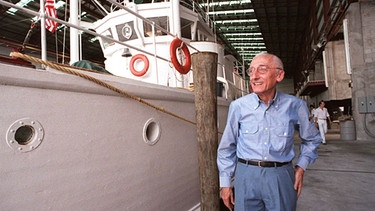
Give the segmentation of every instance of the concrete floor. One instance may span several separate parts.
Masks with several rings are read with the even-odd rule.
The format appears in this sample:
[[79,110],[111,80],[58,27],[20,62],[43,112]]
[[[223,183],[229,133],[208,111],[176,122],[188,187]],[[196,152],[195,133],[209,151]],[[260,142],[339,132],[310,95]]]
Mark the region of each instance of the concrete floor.
[[[304,175],[304,184],[302,193],[297,202],[297,211],[370,211],[375,210],[375,141],[346,141],[340,140],[340,133],[339,129],[330,129],[326,135],[327,145],[320,145],[318,151],[319,157],[314,164],[310,165]],[[221,211],[229,210],[222,204],[221,204]],[[296,138],[296,147],[298,150],[298,138]]]
[[346,141],[340,140],[340,130],[330,129],[326,135],[327,145],[321,145],[318,150],[319,157],[313,165],[310,165],[304,176],[304,184],[302,193],[298,200],[297,209],[299,211],[360,211],[375,210],[375,141]]

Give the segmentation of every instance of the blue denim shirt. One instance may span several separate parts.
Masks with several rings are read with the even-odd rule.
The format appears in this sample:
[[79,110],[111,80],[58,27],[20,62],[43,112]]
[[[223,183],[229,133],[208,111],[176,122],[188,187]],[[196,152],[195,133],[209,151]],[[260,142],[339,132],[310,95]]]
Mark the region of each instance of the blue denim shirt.
[[218,154],[217,161],[220,179],[220,187],[230,187],[236,164],[238,157],[247,160],[285,162],[292,161],[296,154],[294,147],[294,132],[297,125],[299,129],[299,134],[302,141],[300,148],[300,154],[296,164],[304,169],[315,161],[318,156],[317,149],[322,139],[316,127],[309,119],[309,111],[305,101],[291,95],[285,94],[280,92],[276,92],[275,98],[269,102],[269,106],[260,100],[256,94],[252,93],[238,99],[232,102],[229,108],[227,122],[218,149]]

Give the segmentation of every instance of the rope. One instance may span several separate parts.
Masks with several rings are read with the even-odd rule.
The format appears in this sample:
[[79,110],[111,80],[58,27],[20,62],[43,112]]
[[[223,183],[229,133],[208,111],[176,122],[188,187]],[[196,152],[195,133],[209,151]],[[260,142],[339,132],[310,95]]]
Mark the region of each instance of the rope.
[[153,108],[164,113],[172,116],[192,124],[196,126],[196,123],[192,121],[173,113],[164,109],[164,108],[156,106],[140,98],[117,88],[103,81],[91,76],[81,73],[70,68],[64,67],[56,63],[45,61],[42,60],[37,58],[22,54],[18,52],[11,52],[10,56],[19,58],[45,65],[57,70],[80,77],[93,82],[99,85],[109,89],[118,93],[126,97],[137,101],[143,104]]

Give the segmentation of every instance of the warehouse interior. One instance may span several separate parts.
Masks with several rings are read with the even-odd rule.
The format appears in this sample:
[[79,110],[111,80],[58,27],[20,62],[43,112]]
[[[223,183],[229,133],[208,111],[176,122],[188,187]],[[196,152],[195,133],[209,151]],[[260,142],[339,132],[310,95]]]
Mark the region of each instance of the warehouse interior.
[[[217,165],[217,149],[224,132],[231,102],[251,92],[250,75],[246,73],[253,58],[259,53],[266,52],[277,55],[284,63],[285,78],[277,86],[277,90],[297,97],[316,108],[322,100],[330,115],[326,143],[321,143],[318,135],[308,157],[309,165],[303,178],[303,191],[297,202],[297,210],[371,210],[375,205],[374,172],[375,164],[375,0],[100,0],[0,0],[0,98],[1,104],[0,131],[3,135],[0,144],[0,155],[2,163],[0,201],[1,210],[182,210],[197,211],[204,210],[205,202],[200,197],[211,196],[216,207],[220,190]],[[296,118],[291,122],[277,116],[280,107],[291,112],[290,106],[271,104],[264,111],[265,121],[247,121],[242,133],[260,133],[258,140],[266,153],[272,150],[273,142],[281,143],[281,137],[286,138],[294,158],[287,160],[291,170],[302,156],[298,156],[306,144],[314,141],[302,139],[299,130],[318,134],[312,119],[299,127]],[[42,11],[52,4],[56,12],[56,19]],[[259,165],[265,161],[276,161],[266,156],[252,165],[257,168],[266,168]],[[54,19],[59,21],[51,30],[45,23]],[[267,83],[253,81],[252,85],[260,87]],[[193,66],[186,65],[190,54]],[[307,116],[307,108],[297,116]],[[203,68],[195,68],[194,60]],[[206,92],[197,94],[198,87]],[[112,69],[119,70],[120,74],[112,73]],[[276,108],[270,116],[271,105]],[[221,202],[221,210],[227,210]],[[208,186],[202,187],[204,179]],[[328,119],[320,118],[321,123]]]
[[[266,51],[278,55],[284,63],[286,78],[283,83],[279,85],[279,89],[302,98],[312,105],[317,106],[319,101],[324,100],[335,122],[350,119],[356,121],[356,139],[374,139],[374,129],[374,85],[373,70],[375,59],[373,47],[374,39],[371,10],[373,9],[373,2],[364,0],[330,0],[306,2],[302,0],[245,0],[231,1],[217,0],[213,1],[197,0],[191,1],[187,0],[182,2],[193,3],[208,14],[207,20],[212,21],[215,25],[218,39],[225,47],[225,52],[232,54],[243,63],[245,69],[257,53]],[[40,54],[40,27],[37,19],[20,11],[11,11],[8,6],[0,5],[0,28],[0,46],[4,49],[2,55],[8,55],[8,49],[22,49],[26,52]],[[63,25],[59,25],[55,33],[47,33],[47,40],[48,56],[58,62],[69,63],[70,59],[68,43],[69,43],[69,28]],[[93,22],[105,16],[105,10],[109,10],[113,6],[112,2],[103,0],[80,0],[80,21],[87,22]],[[99,43],[91,34],[81,33],[81,39],[82,51],[80,56],[81,60],[91,60],[102,66],[104,58],[102,53],[98,51]],[[69,13],[69,2],[61,1],[56,1],[57,14],[58,18],[68,21]],[[7,1],[35,11],[39,9],[39,1],[27,0],[7,0]],[[135,4],[151,2],[159,2],[148,0],[134,0]]]

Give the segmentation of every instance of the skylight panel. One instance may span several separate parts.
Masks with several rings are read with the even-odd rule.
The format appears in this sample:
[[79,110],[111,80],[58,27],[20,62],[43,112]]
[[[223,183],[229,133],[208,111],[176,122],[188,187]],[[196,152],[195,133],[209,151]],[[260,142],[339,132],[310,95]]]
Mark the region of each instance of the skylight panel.
[[207,13],[210,15],[222,15],[237,14],[253,13],[254,13],[254,10],[252,9],[248,9],[244,10],[234,10],[218,11],[213,11]]
[[[207,8],[208,13],[214,20],[215,25],[219,30],[222,35],[228,42],[228,44],[232,46],[242,58],[245,61],[250,61],[256,55],[261,52],[266,51],[266,46],[264,42],[263,36],[260,30],[259,24],[257,19],[252,17],[256,17],[255,12],[251,5],[252,1],[250,0],[235,0],[231,1],[207,1],[207,3],[201,3],[200,6]],[[243,18],[231,18],[234,16],[243,16]],[[220,17],[219,20],[215,20],[215,17]],[[245,19],[249,17],[252,19]]]
[[232,46],[236,47],[237,46],[251,47],[264,46],[265,46],[265,43],[261,43],[257,42],[258,43],[232,43]]
[[[22,0],[20,1],[16,4],[16,5],[20,7],[24,7],[25,6],[33,0]],[[7,10],[7,14],[8,13],[12,15],[13,15],[19,10],[15,8],[10,8]]]
[[260,38],[256,37],[257,38],[251,37],[240,37],[238,38],[227,38],[227,40],[234,41],[263,41],[263,39],[261,36]]
[[224,20],[214,21],[215,23],[224,24],[238,23],[242,23],[257,22],[257,19],[247,19],[245,20]]
[[[234,1],[227,1],[211,2],[208,4],[211,6],[220,6],[237,5],[247,4],[251,3],[251,0],[238,0]],[[207,6],[207,3],[203,3],[200,5],[204,6]]]
[[255,33],[225,33],[226,36],[230,36],[234,37],[239,36],[259,36],[263,35],[259,32]]

